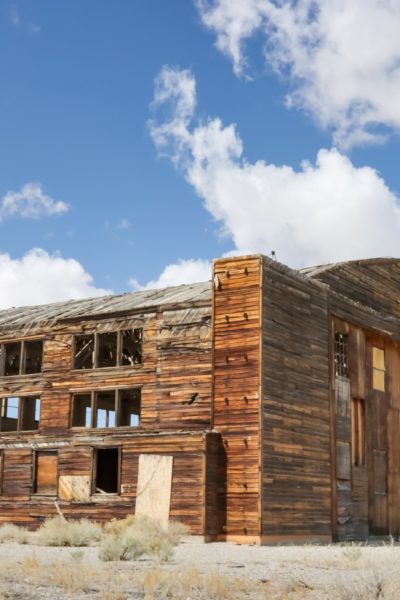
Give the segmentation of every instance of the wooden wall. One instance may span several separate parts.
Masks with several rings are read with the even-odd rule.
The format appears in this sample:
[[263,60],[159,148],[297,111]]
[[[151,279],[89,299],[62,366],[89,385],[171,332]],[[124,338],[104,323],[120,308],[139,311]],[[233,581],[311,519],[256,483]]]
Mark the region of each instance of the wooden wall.
[[311,281],[289,269],[264,257],[263,264],[263,395],[262,404],[262,533],[264,542],[276,542],[288,540],[329,540],[331,536],[331,460],[330,437],[329,370],[329,337],[327,293],[325,287]]
[[261,258],[257,257],[216,260],[214,265],[213,325],[214,329],[213,412],[213,427],[220,432],[225,453],[226,467],[225,489],[220,488],[218,504],[220,508],[226,507],[226,514],[223,520],[224,538],[242,541],[259,541],[261,532],[260,513],[260,376],[261,318]]
[[[170,517],[188,524],[192,533],[204,534],[207,528],[206,517],[212,518],[212,509],[206,508],[205,479],[208,446],[211,461],[215,463],[218,443],[212,441],[213,434],[204,433],[211,427],[211,368],[212,356],[211,305],[203,302],[198,305],[192,302],[189,306],[173,307],[130,316],[93,320],[70,320],[35,331],[35,337],[45,337],[42,373],[0,378],[0,396],[37,394],[41,396],[40,428],[37,432],[0,433],[0,448],[5,453],[0,502],[0,521],[12,520],[33,524],[47,515],[55,513],[54,498],[39,497],[33,490],[34,468],[34,449],[58,449],[58,473],[60,477],[92,478],[94,448],[121,447],[121,495],[101,498],[93,496],[86,502],[59,501],[65,516],[87,516],[101,520],[122,516],[134,512],[137,478],[138,458],[141,453],[173,455],[172,495]],[[140,426],[136,428],[88,429],[70,427],[72,393],[138,386],[142,389]],[[72,370],[73,334],[122,330],[143,326],[143,363],[137,366],[78,370]],[[217,489],[218,468],[213,467],[207,473],[211,488]],[[12,339],[9,333],[0,342]],[[18,330],[12,336],[19,340]]]

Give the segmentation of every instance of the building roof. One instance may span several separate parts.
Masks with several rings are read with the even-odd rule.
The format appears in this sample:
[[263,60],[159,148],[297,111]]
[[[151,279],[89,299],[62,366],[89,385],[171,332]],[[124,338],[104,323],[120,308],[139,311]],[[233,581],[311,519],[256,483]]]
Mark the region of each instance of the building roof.
[[344,266],[351,266],[392,264],[394,263],[398,264],[400,263],[400,259],[396,258],[388,257],[383,257],[379,258],[361,259],[355,260],[339,262],[307,267],[299,270],[302,274],[311,277],[315,277],[322,273],[340,268]]
[[94,317],[109,316],[119,314],[124,315],[132,312],[136,312],[170,308],[177,304],[189,306],[205,305],[211,303],[211,286],[210,282],[190,284],[152,290],[147,290],[117,295],[111,295],[93,298],[41,305],[12,308],[0,311],[0,330],[20,329],[29,324],[34,326],[53,325],[59,322]]

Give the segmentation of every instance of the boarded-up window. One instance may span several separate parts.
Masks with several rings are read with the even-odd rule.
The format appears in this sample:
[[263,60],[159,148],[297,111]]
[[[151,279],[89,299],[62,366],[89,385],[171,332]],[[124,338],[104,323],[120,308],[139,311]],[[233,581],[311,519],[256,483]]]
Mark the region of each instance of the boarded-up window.
[[34,492],[38,494],[45,495],[57,495],[58,465],[58,456],[57,451],[36,451]]
[[373,381],[373,389],[381,391],[385,391],[385,354],[383,349],[377,347],[373,347],[372,352]]
[[335,372],[336,376],[341,377],[349,377],[348,358],[348,343],[349,335],[341,332],[335,332],[334,360],[335,364]]
[[352,399],[352,462],[354,466],[365,466],[365,405],[364,400],[356,398]]

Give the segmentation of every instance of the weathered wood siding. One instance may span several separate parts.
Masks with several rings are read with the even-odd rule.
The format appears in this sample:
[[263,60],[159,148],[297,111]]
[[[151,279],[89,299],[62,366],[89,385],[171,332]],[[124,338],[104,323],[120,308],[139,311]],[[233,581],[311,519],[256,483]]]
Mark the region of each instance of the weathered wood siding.
[[264,257],[263,278],[263,386],[262,413],[262,531],[264,541],[331,539],[331,459],[330,436],[329,369],[329,337],[327,293],[323,286],[313,282],[287,268]]
[[261,283],[261,257],[218,260],[214,264],[214,297],[213,301],[214,319],[214,360],[213,383],[214,400],[213,411],[213,427],[220,433],[225,451],[226,469],[225,489],[220,489],[218,503],[220,510],[226,507],[226,512],[223,532],[226,537],[246,540],[259,539],[261,532],[260,511],[260,413]]
[[[212,357],[211,304],[203,303],[172,307],[121,317],[93,319],[74,319],[53,325],[49,323],[35,330],[35,338],[45,338],[41,374],[0,377],[0,396],[22,396],[34,393],[42,397],[39,431],[0,433],[0,448],[4,449],[4,464],[0,502],[0,521],[14,520],[32,524],[50,514],[55,514],[54,497],[40,497],[34,491],[34,450],[54,449],[58,451],[58,473],[68,489],[68,477],[80,477],[80,486],[93,477],[93,455],[96,448],[119,447],[121,451],[120,495],[91,496],[88,502],[59,500],[65,516],[90,516],[101,521],[135,512],[138,459],[141,453],[170,455],[174,457],[170,518],[182,521],[188,525],[192,533],[203,534],[206,528],[205,491],[204,487],[207,453],[205,431],[211,427],[211,367]],[[140,426],[104,429],[71,428],[71,393],[141,387],[141,407]],[[122,330],[143,327],[143,360],[140,366],[72,370],[73,334]],[[23,338],[21,331],[16,330],[0,336],[0,342]],[[216,489],[217,468],[208,475]]]

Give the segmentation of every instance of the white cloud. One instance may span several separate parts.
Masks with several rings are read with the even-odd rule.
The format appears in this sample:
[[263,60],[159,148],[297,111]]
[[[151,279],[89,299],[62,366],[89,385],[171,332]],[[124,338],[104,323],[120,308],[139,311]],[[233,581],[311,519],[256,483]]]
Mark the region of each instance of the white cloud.
[[20,258],[13,258],[8,254],[0,252],[0,308],[8,308],[14,306],[30,305],[105,295],[112,291],[94,287],[92,277],[77,260],[63,258],[59,253],[51,254],[42,249],[36,248],[31,250]]
[[[222,226],[223,231],[233,240],[235,252],[263,252],[268,254],[274,249],[279,260],[292,266],[300,266],[365,257],[389,255],[400,256],[400,214],[398,198],[387,186],[377,171],[369,167],[356,168],[348,158],[335,149],[319,151],[314,163],[304,162],[297,171],[290,166],[268,164],[261,160],[252,164],[243,159],[242,142],[234,126],[224,127],[219,119],[209,120],[205,123],[192,124],[187,111],[182,111],[176,92],[180,72],[176,70],[173,78],[165,67],[157,80],[158,97],[169,104],[170,120],[157,123],[154,119],[150,124],[150,131],[157,147],[165,153],[169,151],[174,162],[180,165],[187,180],[204,200],[205,207]],[[188,87],[187,79],[194,77],[183,70],[184,89]]]
[[0,205],[0,221],[12,216],[35,219],[38,219],[45,216],[50,216],[67,212],[69,208],[68,204],[60,200],[56,200],[51,197],[44,194],[40,183],[31,182],[22,186],[21,190],[17,192],[13,191],[8,191],[2,199]]
[[196,0],[204,24],[216,33],[218,48],[232,59],[235,72],[240,75],[246,69],[245,42],[257,34],[264,36],[266,61],[277,71],[289,76],[293,90],[287,97],[287,105],[303,109],[312,114],[323,128],[333,128],[335,142],[343,147],[382,140],[382,131],[378,132],[376,125],[396,130],[400,128],[400,6],[399,0],[271,0]]
[[199,259],[189,259],[187,260],[180,260],[179,263],[167,265],[156,280],[149,281],[146,285],[142,285],[135,279],[131,279],[129,283],[133,290],[153,289],[198,282],[207,281],[211,279],[211,262]]
[[123,218],[116,224],[117,229],[123,229],[121,230],[128,229],[131,227],[131,224],[129,220],[125,218]]
[[19,13],[16,7],[15,6],[11,6],[8,11],[8,14],[10,21],[14,27],[18,27],[19,26],[21,22],[21,18]]

